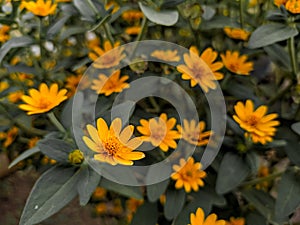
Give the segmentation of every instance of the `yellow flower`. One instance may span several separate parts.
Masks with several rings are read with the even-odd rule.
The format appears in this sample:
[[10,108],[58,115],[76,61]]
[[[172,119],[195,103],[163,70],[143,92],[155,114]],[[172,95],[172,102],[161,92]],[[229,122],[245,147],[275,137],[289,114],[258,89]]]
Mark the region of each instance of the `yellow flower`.
[[257,5],[258,4],[258,0],[250,0],[249,3],[249,7],[253,7]]
[[135,213],[139,206],[141,206],[144,202],[144,200],[143,199],[139,200],[137,199],[131,198],[126,201],[127,216],[126,214],[127,220],[129,223],[132,219],[134,213]]
[[141,119],[140,122],[141,126],[138,126],[137,129],[143,136],[142,137],[144,141],[151,142],[152,145],[156,147],[158,146],[162,151],[167,152],[169,149],[169,147],[175,149],[177,146],[175,139],[180,139],[180,134],[176,131],[171,129],[175,128],[174,127],[176,123],[176,119],[174,118],[167,119],[167,115],[165,113],[161,114],[159,118],[152,118],[148,121],[144,119]]
[[115,92],[117,93],[122,92],[122,90],[129,87],[129,84],[125,82],[129,77],[130,76],[125,75],[120,78],[120,70],[119,70],[110,75],[109,77],[103,74],[99,74],[98,79],[95,79],[92,81],[93,83],[91,87],[91,89],[96,91],[99,94],[103,94],[106,96],[108,96]]
[[184,119],[183,122],[183,128],[181,125],[177,125],[178,132],[182,135],[182,138],[191,144],[198,146],[202,146],[207,144],[209,140],[208,139],[212,133],[213,132],[209,131],[203,132],[205,128],[205,123],[204,121],[200,121],[197,125],[195,120],[187,121],[189,120]]
[[243,40],[245,41],[248,40],[250,34],[251,33],[247,31],[239,28],[234,28],[226,27],[225,26],[224,31],[228,37],[229,36],[230,38]]
[[97,187],[94,192],[92,196],[93,199],[98,200],[103,199],[105,198],[107,193],[106,189],[105,189],[101,187]]
[[116,13],[120,8],[119,4],[117,2],[113,1],[108,1],[105,6],[106,11],[107,10],[112,7],[113,7],[112,14]]
[[90,82],[87,76],[83,76],[82,74],[77,74],[79,75],[71,75],[66,78],[66,81],[65,88],[69,89],[68,90],[67,96],[70,97],[74,95],[77,89],[79,90],[83,90],[90,86]]
[[[98,46],[93,47],[92,51],[88,54],[89,58],[90,58],[94,61],[93,65],[95,68],[104,69],[110,68],[116,66],[125,58],[125,54],[123,53],[124,49],[123,47],[117,47],[120,46],[120,42],[116,42],[113,47],[111,44],[107,39],[104,43],[104,49],[103,49]],[[109,52],[108,55],[104,53]],[[115,48],[117,49],[112,49]]]
[[8,98],[9,101],[13,103],[15,103],[19,101],[23,95],[25,93],[21,90],[20,90],[13,92],[9,93]]
[[245,225],[245,219],[243,218],[238,218],[230,217],[230,222],[226,222],[226,225]]
[[52,165],[56,163],[56,160],[52,159],[48,158],[50,157],[44,156],[41,160],[41,164],[43,165],[47,165],[48,164]]
[[215,81],[223,78],[223,74],[216,71],[223,67],[223,64],[220,62],[214,62],[217,57],[217,52],[213,51],[211,48],[207,48],[200,56],[197,48],[193,46],[190,49],[190,53],[185,53],[184,56],[185,66],[184,64],[177,66],[177,70],[182,73],[182,79],[186,80],[190,80],[192,87],[196,86],[196,83],[200,85],[204,92],[208,92],[210,88],[211,89],[215,89],[216,85]]
[[279,5],[285,5],[288,0],[274,0],[274,4],[279,7],[281,6]]
[[84,157],[83,152],[78,149],[75,150],[69,153],[68,158],[69,162],[72,164],[80,164],[84,161]]
[[190,224],[187,225],[225,225],[226,223],[226,221],[224,220],[217,220],[217,215],[215,214],[210,214],[205,220],[205,217],[204,212],[202,208],[198,208],[196,212],[196,214],[192,213],[190,215]]
[[[269,174],[269,167],[265,166],[260,166],[258,172],[257,176],[260,178],[265,177],[267,177]],[[269,184],[269,182],[267,181],[263,181],[265,182],[261,182],[255,185],[256,189],[261,189],[266,190],[268,188]]]
[[7,89],[9,86],[8,82],[4,81],[0,81],[0,92],[1,92]]
[[16,81],[21,82],[28,86],[32,86],[33,84],[33,76],[32,74],[18,73],[12,73],[11,75],[10,73],[10,78]]
[[29,140],[27,144],[29,149],[34,148],[32,147],[36,146],[36,143],[41,139],[38,137],[34,137],[30,139]]
[[132,135],[134,130],[134,126],[130,125],[122,129],[122,122],[120,118],[113,119],[109,129],[106,123],[101,117],[97,121],[97,129],[91,125],[87,125],[87,130],[91,138],[84,136],[83,140],[88,147],[95,152],[94,159],[102,162],[106,162],[113,165],[119,164],[126,165],[133,165],[133,160],[138,160],[144,158],[145,156],[144,152],[132,151],[138,148],[142,143],[142,139],[137,137],[130,139]]
[[102,215],[106,213],[107,211],[107,204],[105,203],[99,203],[95,206],[95,210],[98,215]]
[[36,2],[32,1],[28,2],[24,1],[21,2],[23,3],[19,6],[22,8],[25,8],[32,13],[37,16],[39,16],[44,17],[55,13],[57,6],[57,4],[52,4],[52,1],[50,0],[37,0]]
[[13,142],[17,136],[18,132],[19,131],[17,127],[13,126],[7,133],[6,135],[6,139],[3,144],[3,147],[6,148],[10,146]]
[[286,3],[285,8],[290,12],[294,14],[299,14],[300,12],[300,0],[288,0]]
[[204,183],[202,179],[206,177],[206,172],[201,170],[202,166],[200,162],[194,162],[194,158],[190,157],[187,161],[183,158],[179,160],[180,165],[173,165],[173,169],[175,172],[171,175],[171,179],[176,180],[175,188],[178,189],[184,188],[187,193],[189,193],[192,188],[195,192],[199,190],[199,186],[202,187],[204,186]]
[[0,28],[0,43],[3,43],[7,41],[10,37],[8,33],[10,30],[10,26],[6,25],[1,25]]
[[256,143],[260,142],[262,144],[272,141],[272,136],[274,136],[276,131],[275,126],[279,126],[279,121],[274,120],[278,115],[274,113],[266,115],[268,108],[263,105],[254,110],[254,105],[251,100],[247,100],[245,106],[242,102],[238,102],[234,107],[236,115],[233,115],[233,119],[240,125],[240,127],[247,131],[246,137],[251,137],[253,142]]
[[141,31],[141,27],[139,26],[131,26],[133,27],[129,27],[125,29],[125,33],[129,35],[138,35]]
[[171,62],[178,62],[180,60],[180,56],[178,56],[178,51],[176,50],[165,50],[167,51],[161,50],[156,50],[151,53],[152,58],[153,57],[164,61]]
[[243,55],[239,56],[239,53],[236,51],[232,52],[230,51],[226,51],[226,55],[222,54],[221,55],[222,60],[226,68],[230,71],[239,75],[248,75],[251,73],[249,72],[253,70],[253,63],[251,62],[247,62],[245,61],[249,58],[245,55]]
[[43,83],[39,86],[39,90],[33,88],[29,90],[29,96],[25,95],[22,96],[22,100],[28,104],[23,104],[19,105],[19,108],[25,111],[29,111],[27,113],[28,115],[44,113],[49,111],[67,99],[66,92],[67,94],[67,90],[65,89],[58,90],[58,85],[55,83],[50,86],[50,88],[48,88],[47,84]]
[[126,10],[128,11],[123,12],[122,17],[125,21],[129,22],[129,23],[138,21],[139,20],[144,16],[142,12],[138,10],[132,9],[130,10]]

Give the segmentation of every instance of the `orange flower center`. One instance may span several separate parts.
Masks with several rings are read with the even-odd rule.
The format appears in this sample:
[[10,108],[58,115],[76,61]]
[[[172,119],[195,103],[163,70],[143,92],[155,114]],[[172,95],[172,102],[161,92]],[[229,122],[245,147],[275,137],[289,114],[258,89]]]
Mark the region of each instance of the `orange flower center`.
[[237,63],[230,63],[228,66],[228,68],[232,71],[236,71],[237,72],[239,68],[239,64]]
[[105,149],[109,155],[115,155],[119,148],[120,148],[120,144],[117,138],[115,137],[110,137],[105,141],[104,146]]
[[109,55],[103,57],[102,55],[101,61],[104,63],[102,64],[109,65],[113,64],[116,60],[117,57],[113,54],[109,54]]
[[251,126],[256,126],[259,120],[256,116],[252,115],[250,116],[249,116],[247,120],[247,124],[249,124]]
[[159,127],[154,130],[151,130],[151,138],[155,139],[155,140],[159,141],[163,140],[166,134],[166,130],[161,128],[162,127]]
[[51,104],[51,100],[50,102],[49,100],[45,98],[41,98],[39,101],[39,108],[43,109],[47,109]]
[[190,141],[196,142],[200,140],[200,136],[199,132],[195,131],[193,132],[187,133],[187,139],[192,140]]

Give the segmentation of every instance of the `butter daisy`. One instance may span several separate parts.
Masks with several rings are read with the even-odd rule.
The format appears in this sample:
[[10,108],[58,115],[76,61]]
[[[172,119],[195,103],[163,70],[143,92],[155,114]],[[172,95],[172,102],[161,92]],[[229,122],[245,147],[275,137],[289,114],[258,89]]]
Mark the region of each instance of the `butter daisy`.
[[134,126],[130,125],[127,126],[122,129],[122,122],[120,118],[114,119],[109,127],[102,117],[97,120],[97,128],[91,125],[87,125],[87,131],[90,136],[83,136],[83,141],[92,151],[96,152],[94,159],[99,161],[108,163],[112,165],[120,164],[125,165],[133,165],[133,160],[138,160],[144,158],[145,154],[143,152],[133,151],[137,148],[142,144],[141,138],[135,137],[131,139],[134,130]]
[[180,56],[178,55],[178,51],[176,50],[156,50],[151,53],[152,58],[153,57],[167,62],[178,62],[180,60]]
[[290,12],[294,14],[299,14],[300,12],[300,0],[288,0],[285,5],[285,8]]
[[36,1],[28,1],[30,2],[22,1],[22,2],[20,6],[21,8],[25,8],[32,13],[37,16],[39,16],[44,17],[55,13],[57,6],[57,4],[53,4],[51,0],[38,0]]
[[230,221],[226,222],[226,224],[224,225],[245,225],[245,218],[239,217],[241,218],[238,218],[230,217]]
[[217,215],[215,214],[211,214],[205,218],[205,216],[204,212],[202,208],[198,208],[195,214],[193,213],[190,214],[190,224],[187,225],[225,225],[226,223],[226,221],[224,220],[217,220]]
[[250,73],[253,69],[253,62],[246,62],[248,58],[246,55],[241,55],[241,57],[237,51],[233,51],[233,52],[228,50],[225,55],[221,53],[221,57],[225,67],[230,71],[239,75],[249,75]]
[[7,41],[7,39],[8,41],[10,37],[8,33],[10,30],[10,26],[6,25],[0,25],[0,43],[3,43]]
[[235,28],[225,27],[224,30],[225,34],[229,37],[233,39],[237,39],[246,41],[247,40],[248,40],[250,34],[251,33],[247,31],[239,28]]

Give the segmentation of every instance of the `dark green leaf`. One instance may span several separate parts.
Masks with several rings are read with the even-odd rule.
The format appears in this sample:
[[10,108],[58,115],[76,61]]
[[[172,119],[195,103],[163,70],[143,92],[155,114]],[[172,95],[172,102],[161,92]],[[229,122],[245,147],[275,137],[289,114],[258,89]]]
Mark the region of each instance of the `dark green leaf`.
[[216,187],[216,192],[219,194],[223,194],[228,192],[234,189],[235,188],[244,181],[246,177],[250,174],[250,169],[241,156],[235,154],[228,152],[230,153],[226,153],[221,163],[218,174],[217,178]]
[[299,175],[290,171],[287,171],[282,177],[279,183],[278,188],[278,195],[275,206],[275,214],[278,219],[282,219],[294,212],[296,208],[300,205],[300,200],[299,196],[300,190],[300,180]]
[[[75,0],[73,2],[75,6],[82,16],[85,19],[92,22],[92,20],[93,22],[96,15],[95,8],[91,0]],[[87,2],[89,1],[89,3]]]
[[147,196],[150,202],[154,202],[158,200],[160,197],[166,190],[170,180],[168,179],[164,181],[162,181],[162,182],[150,185],[147,186]]
[[27,46],[33,43],[34,41],[31,37],[27,36],[22,36],[24,37],[16,37],[12,38],[9,40],[4,44],[2,46],[0,50],[0,63],[1,63],[6,54],[12,49],[14,48],[23,47]]
[[132,220],[131,225],[156,225],[158,216],[157,205],[153,203],[151,203],[145,202],[143,205],[138,208]]
[[234,27],[238,27],[239,25],[239,24],[235,22],[235,20],[225,16],[216,16],[209,20],[203,20],[200,26],[201,26],[201,29],[205,30],[214,29],[218,29],[226,27],[224,26]]
[[40,150],[37,146],[35,147],[34,147],[25,151],[21,154],[15,159],[10,163],[9,168],[10,168],[14,166],[23,160],[27,158],[36,153],[40,152]]
[[82,170],[79,176],[79,181],[77,187],[78,193],[79,195],[80,205],[83,206],[87,204],[90,198],[100,181],[101,177],[101,176],[92,169],[89,167],[85,167],[87,168],[82,168]]
[[293,124],[292,125],[291,127],[293,131],[295,131],[299,136],[300,134],[300,122],[298,122]]
[[87,30],[87,28],[80,26],[72,26],[74,27],[69,27],[60,34],[59,39],[60,42],[64,41],[65,39],[70,37],[71,36],[78,34],[84,34]]
[[290,71],[291,70],[291,66],[290,59],[288,54],[284,49],[284,48],[277,44],[272,44],[274,45],[271,45],[264,47],[265,52],[266,52],[272,61],[274,63],[277,65],[282,67]]
[[249,225],[266,225],[268,224],[266,219],[263,216],[256,212],[253,212],[249,213],[246,217],[246,224]]
[[284,24],[267,24],[259,27],[254,31],[250,37],[248,47],[251,48],[258,48],[273,44],[280,41],[287,40],[288,38],[296,36],[298,33],[297,29],[291,27]]
[[182,3],[183,2],[185,1],[183,0],[164,0],[161,6],[161,8],[173,8]]
[[52,39],[54,35],[55,36],[58,32],[60,32],[64,25],[71,16],[71,15],[66,14],[66,15],[61,18],[54,23],[53,24],[48,30],[47,33],[47,37],[48,39]]
[[44,173],[37,181],[32,189],[27,201],[20,220],[20,225],[30,225],[38,223],[49,217],[57,212],[72,200],[76,196],[77,192],[75,187],[78,180],[77,172],[76,174],[74,168],[67,168],[56,166],[49,170]]
[[184,205],[185,201],[185,195],[186,197],[184,190],[168,190],[166,193],[166,201],[164,207],[164,214],[167,219],[170,220],[176,217],[180,212]]
[[278,22],[282,22],[284,23],[286,21],[287,17],[288,16],[281,11],[279,10],[275,10],[273,11],[268,11],[267,14],[266,19],[272,21]]
[[249,166],[250,170],[251,168],[251,173],[252,175],[256,175],[259,169],[260,161],[259,156],[253,151],[251,151],[246,154],[246,161]]
[[68,163],[68,157],[69,153],[73,151],[75,149],[71,145],[62,140],[51,138],[46,138],[48,139],[44,139],[38,142],[37,145],[40,149],[42,153],[55,160],[62,163]]

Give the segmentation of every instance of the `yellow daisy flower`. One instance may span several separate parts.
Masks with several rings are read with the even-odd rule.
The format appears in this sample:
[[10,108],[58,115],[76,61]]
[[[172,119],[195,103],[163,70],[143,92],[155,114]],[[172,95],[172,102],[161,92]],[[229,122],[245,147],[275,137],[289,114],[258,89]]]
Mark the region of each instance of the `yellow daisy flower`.
[[21,101],[21,99],[24,94],[25,93],[21,90],[20,90],[13,92],[9,93],[8,97],[7,97],[10,102],[15,103],[19,101],[20,99]]
[[[90,53],[87,55],[94,61],[93,65],[95,68],[104,69],[110,68],[116,66],[125,58],[125,54],[123,53],[124,49],[123,47],[120,47],[116,49],[112,49],[120,46],[120,42],[116,42],[113,47],[111,44],[107,39],[104,43],[104,47],[103,49],[98,46],[94,47]],[[108,55],[104,53],[109,52]]]
[[94,155],[94,159],[102,162],[106,162],[112,165],[120,164],[125,165],[133,165],[133,160],[138,160],[144,158],[145,156],[144,152],[133,151],[142,144],[142,139],[137,137],[130,139],[132,135],[134,130],[134,126],[130,125],[125,127],[122,130],[122,122],[120,118],[113,119],[109,129],[106,123],[101,117],[97,121],[97,129],[91,125],[87,125],[87,130],[89,134],[90,138],[86,136],[83,136],[83,140],[88,147],[93,151],[98,153]]
[[0,81],[0,92],[1,92],[7,89],[8,87],[9,89],[9,85],[8,82],[4,81]]
[[285,8],[290,12],[294,14],[299,14],[300,12],[300,0],[288,0],[286,3]]
[[122,13],[122,17],[125,21],[129,22],[129,23],[138,21],[139,20],[144,16],[142,12],[138,10],[132,9],[130,10],[128,10]]
[[190,215],[190,224],[187,225],[225,225],[226,223],[226,221],[224,220],[217,220],[217,215],[215,214],[210,214],[205,220],[205,217],[204,212],[202,208],[198,208],[196,212],[196,214],[192,213]]
[[120,8],[119,4],[117,2],[110,0],[109,2],[108,0],[105,6],[106,11],[107,10],[111,8],[112,7],[113,7],[112,14],[116,13]]
[[240,127],[247,131],[246,137],[251,137],[253,142],[256,143],[260,142],[262,144],[272,141],[272,136],[274,136],[276,131],[275,126],[279,126],[279,121],[274,120],[278,115],[274,113],[266,115],[268,108],[263,105],[254,110],[254,104],[251,100],[247,100],[245,106],[242,102],[238,102],[234,107],[236,115],[233,115],[233,119],[240,125]]
[[10,37],[8,33],[10,30],[10,26],[6,25],[1,25],[0,28],[0,43],[3,43],[7,41],[7,39],[8,41]]
[[148,121],[144,119],[141,119],[140,122],[141,126],[138,126],[137,129],[143,136],[142,137],[144,141],[151,142],[152,146],[159,147],[162,151],[167,152],[169,149],[169,147],[174,149],[178,146],[175,140],[180,138],[180,134],[176,131],[171,129],[175,128],[174,127],[176,123],[176,119],[174,118],[167,119],[167,115],[164,113],[162,113],[159,118],[152,118]]
[[15,126],[14,126],[9,130],[8,130],[5,136],[5,140],[2,145],[3,145],[4,148],[6,148],[10,146],[13,142],[17,136],[18,134],[19,129]]
[[30,139],[29,140],[27,144],[29,149],[34,148],[32,147],[36,146],[37,142],[41,139],[38,137],[34,137]]
[[101,187],[97,187],[93,193],[92,198],[92,199],[96,200],[100,200],[105,198],[107,193],[107,190]]
[[247,31],[239,28],[235,28],[225,27],[224,30],[225,34],[229,37],[235,39],[244,40],[244,41],[248,40],[250,34],[251,33]]
[[152,58],[153,57],[164,61],[171,62],[178,62],[180,60],[180,56],[178,56],[178,51],[176,50],[165,50],[167,51],[161,50],[156,50],[151,53]]
[[209,138],[212,133],[212,131],[209,131],[203,132],[205,129],[205,123],[204,121],[200,121],[197,125],[195,120],[187,121],[189,120],[184,119],[183,122],[183,128],[181,125],[177,125],[178,132],[182,135],[182,138],[191,144],[198,146],[202,146],[207,144],[209,140],[208,138]]
[[185,64],[180,64],[182,65],[177,66],[177,70],[182,73],[182,79],[186,80],[190,80],[192,88],[197,85],[195,84],[199,84],[204,91],[208,93],[209,89],[215,89],[216,85],[215,81],[223,78],[223,74],[216,71],[223,67],[223,64],[220,62],[214,62],[217,57],[217,53],[210,48],[206,49],[200,56],[197,48],[193,46],[190,49],[190,53],[185,53],[184,58]]
[[226,222],[226,225],[245,225],[245,218],[238,218],[230,217],[230,221]]
[[243,55],[239,56],[239,53],[236,51],[230,52],[232,51],[226,51],[226,55],[222,54],[221,55],[222,60],[226,68],[230,71],[239,75],[249,75],[250,73],[253,69],[253,62],[247,62],[245,61],[249,58],[245,55]]
[[19,105],[19,108],[25,111],[29,111],[27,113],[28,115],[44,113],[49,111],[67,99],[66,92],[67,94],[67,90],[65,89],[58,90],[58,84],[54,83],[48,88],[47,84],[43,83],[39,86],[39,90],[33,88],[29,90],[29,96],[25,95],[22,96],[22,100],[27,104],[23,104]]
[[106,96],[108,96],[115,92],[117,93],[122,92],[122,90],[129,87],[129,84],[125,82],[129,77],[130,76],[125,75],[120,78],[120,70],[119,70],[115,72],[110,76],[109,77],[103,74],[99,74],[98,79],[94,79],[92,82],[92,84],[91,89],[96,91],[99,94],[103,94]]
[[204,183],[202,179],[206,177],[206,172],[202,170],[201,169],[202,166],[200,162],[194,162],[194,158],[190,157],[189,158],[186,162],[186,160],[182,158],[179,162],[181,164],[177,165],[174,165],[172,170],[176,171],[171,175],[172,180],[176,180],[175,187],[177,189],[179,189],[184,188],[187,193],[189,193],[193,188],[194,192],[199,190],[199,186],[202,187],[204,186]]
[[274,4],[278,7],[280,7],[280,5],[285,5],[288,0],[274,0]]
[[138,35],[141,31],[141,26],[131,26],[133,27],[128,27],[125,29],[125,33],[129,35]]
[[32,13],[37,16],[39,16],[44,17],[55,13],[57,6],[57,4],[52,4],[52,1],[50,0],[37,0],[36,2],[32,1],[27,2],[23,0],[20,6],[21,8],[25,8]]

